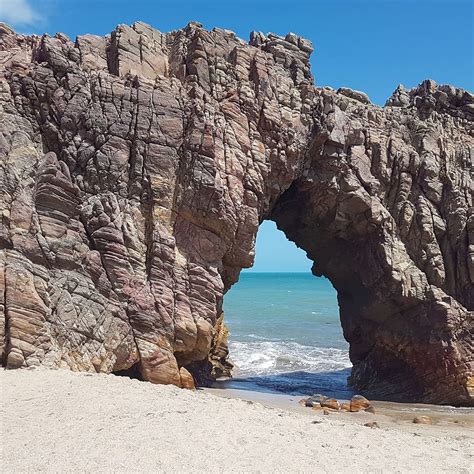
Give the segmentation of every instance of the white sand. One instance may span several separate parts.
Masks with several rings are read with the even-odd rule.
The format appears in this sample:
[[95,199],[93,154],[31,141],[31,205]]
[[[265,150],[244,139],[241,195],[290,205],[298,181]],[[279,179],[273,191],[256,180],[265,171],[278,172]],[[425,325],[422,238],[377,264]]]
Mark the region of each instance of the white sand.
[[196,471],[217,472],[243,471],[284,472],[308,471],[329,472],[473,472],[473,440],[468,430],[437,433],[429,426],[418,426],[416,434],[394,428],[370,429],[354,421],[338,420],[336,415],[301,414],[234,399],[225,399],[201,391],[193,392],[166,386],[158,386],[121,377],[77,374],[65,371],[25,370],[21,371],[0,371],[1,400],[1,457],[0,471],[5,472],[149,472],[153,471],[182,472]]

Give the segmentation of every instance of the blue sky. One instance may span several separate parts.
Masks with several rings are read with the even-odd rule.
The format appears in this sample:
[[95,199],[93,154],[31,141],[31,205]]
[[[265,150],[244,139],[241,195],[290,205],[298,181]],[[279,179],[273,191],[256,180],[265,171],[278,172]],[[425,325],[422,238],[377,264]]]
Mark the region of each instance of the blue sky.
[[310,272],[312,263],[306,256],[305,252],[297,247],[294,243],[288,241],[283,232],[278,230],[275,223],[271,221],[264,221],[260,226],[257,237],[255,259],[254,266],[250,269],[244,271],[261,272]]
[[[73,38],[79,34],[90,33],[102,35],[108,33],[119,23],[130,24],[138,20],[144,21],[165,32],[185,26],[190,20],[199,21],[209,28],[216,26],[234,30],[241,38],[248,39],[251,29],[282,34],[292,31],[312,40],[315,48],[312,58],[312,67],[316,85],[346,86],[367,92],[374,103],[382,105],[399,83],[411,88],[429,77],[439,83],[449,83],[472,91],[474,87],[474,32],[474,0],[310,0],[306,1],[260,0],[220,1],[212,0],[0,0],[0,20],[12,25],[19,32],[36,33],[61,31]],[[303,252],[296,250],[271,223],[262,227],[258,237],[255,271],[307,271],[310,267]]]

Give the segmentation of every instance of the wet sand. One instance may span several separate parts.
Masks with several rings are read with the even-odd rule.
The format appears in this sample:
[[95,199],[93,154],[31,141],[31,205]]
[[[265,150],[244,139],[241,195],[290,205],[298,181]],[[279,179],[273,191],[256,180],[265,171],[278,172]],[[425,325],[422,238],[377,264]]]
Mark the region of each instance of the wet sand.
[[[218,383],[217,387],[202,389],[214,395],[226,398],[235,398],[250,402],[255,402],[266,406],[298,413],[304,415],[323,419],[328,418],[359,425],[369,422],[376,421],[381,428],[391,428],[415,434],[425,433],[443,435],[461,436],[474,432],[474,408],[468,408],[422,404],[399,403],[383,401],[370,400],[375,409],[375,414],[363,412],[351,413],[343,411],[330,411],[329,415],[324,415],[321,410],[317,411],[301,405],[299,401],[306,397],[260,391],[242,390],[231,388],[220,388]],[[414,418],[421,415],[430,417],[433,425],[424,425],[412,423]],[[339,399],[340,402],[348,402],[349,400]]]

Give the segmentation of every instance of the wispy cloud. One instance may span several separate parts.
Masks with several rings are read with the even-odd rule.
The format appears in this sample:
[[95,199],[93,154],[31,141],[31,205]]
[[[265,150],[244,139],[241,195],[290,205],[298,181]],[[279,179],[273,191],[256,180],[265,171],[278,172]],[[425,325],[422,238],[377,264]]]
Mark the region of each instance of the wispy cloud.
[[35,10],[31,5],[29,0],[0,0],[0,21],[4,22],[13,26],[32,26],[44,19],[42,15]]

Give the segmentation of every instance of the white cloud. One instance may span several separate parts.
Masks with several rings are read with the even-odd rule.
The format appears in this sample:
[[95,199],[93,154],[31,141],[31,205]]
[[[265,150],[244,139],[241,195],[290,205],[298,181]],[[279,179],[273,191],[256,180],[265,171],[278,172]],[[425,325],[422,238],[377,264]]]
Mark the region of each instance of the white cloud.
[[42,16],[30,5],[30,0],[0,0],[0,21],[14,26],[21,25],[29,25],[31,26],[42,20]]

